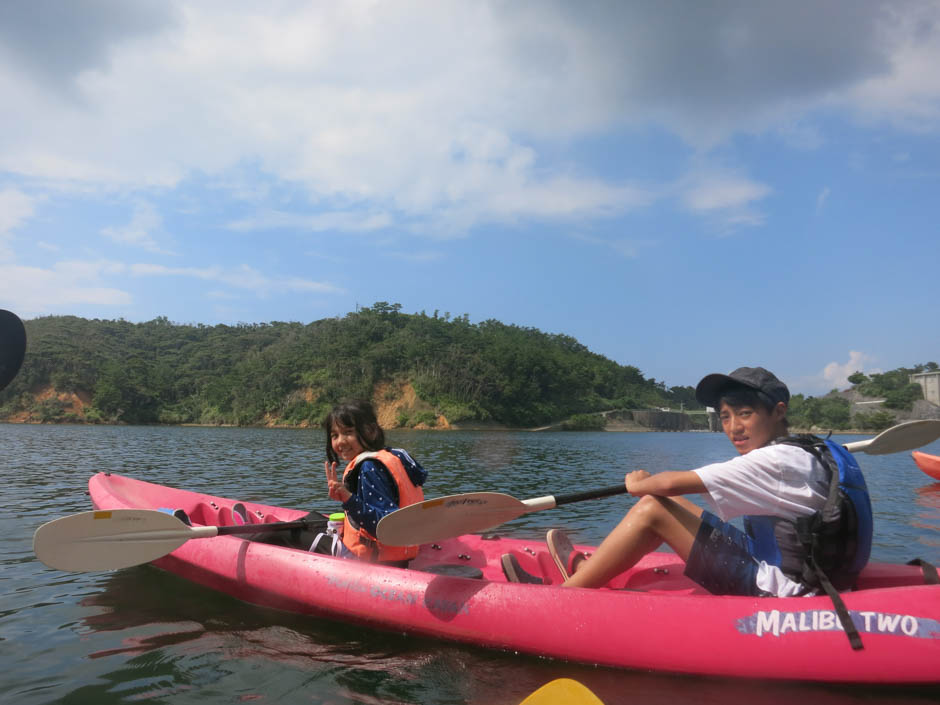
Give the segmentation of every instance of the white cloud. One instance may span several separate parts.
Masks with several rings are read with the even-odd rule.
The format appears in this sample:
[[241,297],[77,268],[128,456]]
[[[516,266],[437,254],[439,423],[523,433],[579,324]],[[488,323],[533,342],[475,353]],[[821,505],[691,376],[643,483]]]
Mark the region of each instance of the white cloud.
[[714,219],[725,232],[730,232],[742,227],[755,227],[765,224],[765,215],[754,206],[772,192],[769,186],[728,170],[718,169],[703,169],[691,172],[678,186],[679,197],[685,208]]
[[297,277],[274,277],[268,276],[247,265],[229,268],[214,266],[202,268],[182,267],[168,267],[157,264],[127,264],[110,260],[87,261],[71,260],[59,262],[47,268],[0,263],[0,301],[24,318],[60,312],[68,312],[81,305],[92,305],[108,307],[126,307],[134,303],[133,295],[125,289],[111,285],[108,280],[117,277],[178,277],[195,279],[229,287],[229,292],[217,289],[208,295],[213,299],[234,298],[233,290],[247,292],[261,298],[285,294],[340,294],[344,290],[327,282],[319,282]]
[[867,364],[871,362],[872,358],[863,352],[855,351],[850,351],[848,361],[844,363],[832,362],[828,363],[821,372],[821,379],[825,381],[827,391],[835,388],[841,390],[849,387],[848,377],[856,372],[860,371],[868,374],[881,371],[877,369],[865,369]]
[[[629,183],[611,183],[546,161],[546,153],[572,139],[657,126],[703,150],[737,133],[771,134],[809,150],[823,141],[813,116],[833,108],[918,130],[937,129],[940,94],[940,6],[935,2],[857,0],[787,3],[600,3],[587,10],[566,2],[287,3],[263,6],[244,0],[137,2],[75,0],[45,22],[43,1],[0,12],[0,85],[5,107],[0,119],[0,169],[31,178],[120,189],[173,187],[193,173],[229,183],[227,175],[251,163],[275,182],[299,184],[326,215],[295,217],[309,229],[379,229],[389,223],[444,236],[464,233],[478,223],[524,219],[603,218],[651,203],[649,190]],[[763,184],[741,179],[700,186],[687,194],[686,206],[729,227],[762,224],[764,216],[752,206],[770,191]],[[136,222],[107,229],[109,236],[156,251],[153,228]],[[231,224],[240,230],[264,227],[264,215]]]
[[[0,168],[44,179],[70,179],[139,187],[175,185],[188,173],[220,174],[248,159],[279,179],[303,183],[311,196],[372,205],[373,215],[351,227],[382,228],[389,208],[405,219],[450,211],[456,220],[471,223],[534,214],[570,216],[616,212],[629,205],[631,194],[596,180],[546,177],[538,172],[535,152],[513,133],[544,131],[530,111],[547,108],[542,117],[572,112],[557,110],[555,91],[542,85],[534,107],[520,100],[519,86],[529,69],[512,65],[514,22],[489,8],[454,4],[377,5],[355,3],[332,6],[289,5],[259,14],[253,6],[236,3],[179,3],[179,29],[168,31],[164,17],[154,17],[151,35],[138,26],[118,42],[106,35],[86,70],[77,74],[60,67],[81,99],[60,105],[60,96],[0,73],[17,108],[7,120],[30,128],[0,139]],[[143,242],[143,232],[134,225],[108,229],[109,236]],[[329,228],[332,215],[309,221],[313,229]],[[253,227],[248,218],[234,226]],[[339,218],[339,227],[350,227],[350,221]]]
[[936,132],[940,123],[940,73],[935,69],[940,63],[940,4],[931,1],[887,3],[883,22],[878,25],[878,42],[886,48],[887,69],[858,81],[846,93],[843,99],[866,119],[889,122],[900,128],[920,132]]
[[120,270],[121,266],[112,262],[70,262],[59,263],[48,269],[14,265],[0,265],[0,300],[22,317],[32,317],[53,312],[68,312],[75,307],[88,304],[107,307],[126,306],[132,302],[131,295],[126,291],[106,285],[102,280],[102,276]]
[[359,232],[379,230],[392,224],[392,219],[387,213],[364,213],[352,211],[319,213],[311,215],[307,214],[277,211],[266,211],[253,216],[231,222],[225,226],[232,230],[241,231],[263,230],[284,228],[317,232],[330,231]]
[[827,364],[816,374],[794,378],[790,380],[792,393],[802,393],[808,396],[823,396],[834,390],[844,390],[852,387],[847,378],[856,372],[861,372],[867,375],[882,373],[882,368],[871,366],[875,359],[872,355],[858,351],[849,351],[846,362],[838,362],[834,361]]
[[722,175],[701,175],[690,187],[686,193],[684,199],[686,206],[693,210],[705,212],[719,210],[733,209],[741,207],[763,198],[770,193],[770,188],[765,185],[744,178]]
[[130,274],[136,276],[164,276],[193,278],[201,280],[220,283],[238,289],[250,290],[262,297],[273,294],[296,293],[340,293],[342,289],[331,284],[294,277],[280,278],[270,277],[247,265],[233,268],[214,266],[202,268],[182,267],[167,267],[162,265],[141,263],[130,265],[127,269]]
[[162,219],[152,204],[143,201],[139,201],[134,204],[132,219],[127,225],[106,227],[101,230],[102,235],[119,244],[135,246],[156,254],[174,254],[159,247],[153,235],[154,231],[159,231],[162,225]]
[[816,204],[816,209],[817,213],[822,211],[829,197],[830,193],[830,188],[826,185],[820,192],[817,197]]
[[9,188],[0,191],[0,235],[7,234],[27,220],[34,214],[36,199],[16,189]]
[[32,217],[35,211],[36,199],[16,189],[8,188],[0,191],[0,262],[15,260],[14,251],[9,244],[14,230]]

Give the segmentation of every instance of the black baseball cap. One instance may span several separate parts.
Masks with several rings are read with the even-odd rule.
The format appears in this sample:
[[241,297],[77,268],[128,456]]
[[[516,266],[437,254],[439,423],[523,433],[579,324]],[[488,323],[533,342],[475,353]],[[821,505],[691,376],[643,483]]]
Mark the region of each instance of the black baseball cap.
[[726,375],[717,373],[705,376],[696,387],[696,399],[703,405],[717,408],[723,391],[729,386],[744,386],[763,393],[769,398],[774,405],[779,402],[789,403],[790,395],[788,387],[772,373],[761,367],[741,367]]

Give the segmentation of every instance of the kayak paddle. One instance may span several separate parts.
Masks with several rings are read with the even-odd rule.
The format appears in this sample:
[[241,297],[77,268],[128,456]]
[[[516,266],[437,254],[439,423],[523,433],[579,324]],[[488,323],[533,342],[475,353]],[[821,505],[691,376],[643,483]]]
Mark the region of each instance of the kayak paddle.
[[844,444],[845,449],[852,453],[861,451],[873,455],[887,454],[912,450],[932,442],[940,437],[940,420],[931,419],[929,420],[915,420],[902,423],[885,430],[872,439]]
[[264,524],[250,524],[226,526],[189,526],[171,514],[159,511],[139,509],[116,509],[83,512],[45,523],[35,531],[33,545],[34,552],[42,563],[58,570],[84,572],[125,568],[153,561],[171,552],[191,539],[210,538],[221,535],[250,534],[309,528],[309,522],[305,520]]
[[[390,545],[414,545],[451,538],[465,534],[482,532],[529,513],[553,508],[565,504],[627,493],[625,485],[621,484],[600,489],[555,496],[549,495],[522,501],[506,494],[493,492],[477,492],[452,495],[413,504],[388,514],[379,521],[376,535],[380,542]],[[940,438],[940,420],[917,420],[903,423],[887,429],[871,439],[847,443],[844,447],[851,452],[863,452],[877,455],[904,451],[919,447]]]
[[26,347],[26,335],[25,328],[21,320],[12,312],[0,309],[0,390],[4,389],[14,378],[19,370],[24,358]]
[[579,682],[568,678],[560,678],[551,681],[536,690],[523,700],[519,705],[605,705],[589,688]]

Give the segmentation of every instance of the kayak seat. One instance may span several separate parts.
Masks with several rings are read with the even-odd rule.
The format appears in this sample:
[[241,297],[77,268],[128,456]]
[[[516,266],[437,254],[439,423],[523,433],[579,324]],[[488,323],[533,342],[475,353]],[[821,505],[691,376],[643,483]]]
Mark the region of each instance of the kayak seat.
[[231,509],[233,522],[238,525],[244,525],[250,523],[250,517],[244,504],[240,502],[233,504]]
[[227,506],[223,506],[218,511],[218,524],[228,526],[244,523],[235,520],[234,514],[231,508]]
[[198,502],[189,514],[194,523],[205,525],[231,525],[231,509],[228,507],[223,507],[212,500]]
[[218,516],[216,511],[211,508],[206,502],[199,502],[193,506],[189,514],[191,521],[196,524],[203,525],[216,525]]

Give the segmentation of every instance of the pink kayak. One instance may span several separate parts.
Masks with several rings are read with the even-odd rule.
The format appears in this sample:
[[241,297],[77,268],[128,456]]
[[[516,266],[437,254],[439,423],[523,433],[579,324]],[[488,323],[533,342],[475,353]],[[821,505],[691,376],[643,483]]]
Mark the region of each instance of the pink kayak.
[[[926,584],[921,567],[871,563],[861,576],[858,590],[842,595],[865,644],[862,650],[852,650],[828,597],[778,598],[721,597],[710,595],[683,576],[683,563],[672,553],[654,553],[602,590],[560,589],[559,575],[543,543],[486,535],[470,535],[423,546],[409,569],[391,568],[223,535],[190,541],[153,563],[160,568],[250,603],[375,627],[588,664],[690,674],[835,682],[940,683],[940,585]],[[152,484],[113,474],[96,474],[88,483],[95,509],[183,509],[196,527],[231,524],[234,500]],[[245,502],[250,524],[293,520],[306,515],[304,511]],[[549,585],[507,583],[501,570],[500,556],[515,551],[524,569],[545,579]]]
[[912,456],[916,464],[924,473],[940,482],[940,456],[932,455],[918,451],[913,451]]

